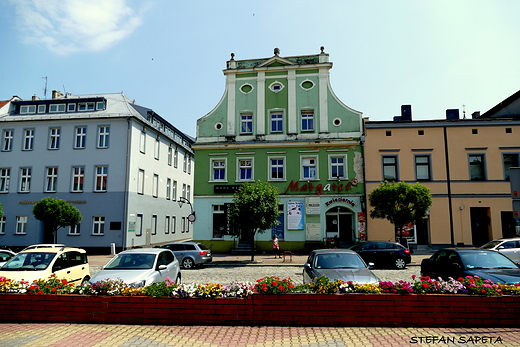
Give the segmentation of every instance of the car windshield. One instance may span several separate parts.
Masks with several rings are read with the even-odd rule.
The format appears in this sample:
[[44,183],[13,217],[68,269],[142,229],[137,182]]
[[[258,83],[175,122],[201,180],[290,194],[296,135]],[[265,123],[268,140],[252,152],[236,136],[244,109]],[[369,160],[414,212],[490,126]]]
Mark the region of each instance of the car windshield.
[[465,268],[466,269],[518,269],[518,267],[510,260],[506,257],[500,254],[493,251],[488,251],[486,252],[463,252],[459,253]]
[[116,269],[117,270],[148,269],[151,269],[154,265],[156,254],[119,254],[113,258],[104,268],[106,270]]
[[9,261],[2,267],[2,271],[38,271],[45,270],[49,265],[55,257],[57,253],[37,252],[29,252],[25,253],[20,253],[14,257]]
[[490,249],[495,247],[501,243],[503,241],[496,240],[495,241],[491,241],[485,244],[480,247],[482,249]]
[[366,266],[357,254],[337,253],[335,254],[317,254],[315,261],[315,267],[319,269],[349,268],[365,268]]

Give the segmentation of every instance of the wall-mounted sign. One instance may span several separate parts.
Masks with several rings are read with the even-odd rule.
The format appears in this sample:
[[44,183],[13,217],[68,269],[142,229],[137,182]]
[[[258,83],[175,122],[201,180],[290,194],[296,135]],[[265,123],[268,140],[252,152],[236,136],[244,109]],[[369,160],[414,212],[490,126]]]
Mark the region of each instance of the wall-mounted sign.
[[325,204],[327,207],[332,204],[337,202],[341,202],[349,204],[354,207],[356,204],[354,201],[347,198],[337,197],[339,198],[332,198],[329,202],[328,200]]
[[304,183],[300,186],[301,182],[292,180],[289,184],[286,190],[283,194],[287,194],[289,192],[294,192],[313,193],[317,195],[322,195],[323,193],[332,192],[339,193],[337,192],[348,191],[359,184],[357,179],[353,179],[345,183],[338,182],[323,184],[319,183],[314,185],[312,182]]
[[306,223],[306,240],[309,241],[320,241],[321,239],[321,224],[319,223]]
[[288,201],[287,204],[287,230],[304,230],[304,215],[303,211],[304,205],[303,201]]
[[305,213],[309,215],[319,215],[320,213],[320,198],[318,197],[306,197],[305,200]]
[[230,193],[234,193],[239,189],[241,185],[215,185],[214,188],[214,193],[217,194]]

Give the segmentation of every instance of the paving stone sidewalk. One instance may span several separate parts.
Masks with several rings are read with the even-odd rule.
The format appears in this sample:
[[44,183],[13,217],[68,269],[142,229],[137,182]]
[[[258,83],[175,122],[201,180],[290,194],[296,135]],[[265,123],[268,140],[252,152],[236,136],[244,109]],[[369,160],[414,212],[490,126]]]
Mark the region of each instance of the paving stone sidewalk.
[[172,346],[239,347],[243,346],[258,347],[342,347],[346,346],[375,347],[431,346],[435,345],[448,346],[493,346],[516,347],[520,346],[520,328],[400,328],[348,327],[344,328],[328,327],[304,327],[198,326],[142,326],[82,324],[0,324],[0,346],[5,347],[37,346],[46,347],[137,347],[148,346],[165,347]]

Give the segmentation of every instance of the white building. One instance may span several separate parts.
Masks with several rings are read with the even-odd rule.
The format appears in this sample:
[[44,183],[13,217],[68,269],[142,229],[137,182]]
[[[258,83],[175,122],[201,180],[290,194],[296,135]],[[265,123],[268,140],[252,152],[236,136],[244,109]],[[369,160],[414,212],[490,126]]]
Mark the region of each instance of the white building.
[[[123,94],[103,94],[75,96],[54,91],[51,100],[41,100],[36,97],[29,101],[13,98],[0,111],[0,203],[3,207],[4,216],[0,218],[0,245],[18,247],[36,243],[49,243],[56,242],[88,249],[92,252],[107,252],[113,243],[118,250],[137,246],[152,245],[192,238],[191,226],[187,219],[191,212],[190,204],[178,204],[181,197],[191,200],[194,164],[191,146],[193,139],[181,132],[150,109],[138,105]],[[35,219],[32,211],[33,205],[44,197],[60,198],[71,203],[81,211],[83,219],[77,227],[59,229],[56,237],[44,230],[43,223]]]

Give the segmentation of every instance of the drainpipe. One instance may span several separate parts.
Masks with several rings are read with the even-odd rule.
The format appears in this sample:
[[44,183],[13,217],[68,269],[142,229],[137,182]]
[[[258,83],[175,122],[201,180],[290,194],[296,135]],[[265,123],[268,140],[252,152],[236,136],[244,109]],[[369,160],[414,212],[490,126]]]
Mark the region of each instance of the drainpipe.
[[448,201],[449,209],[449,214],[450,236],[450,240],[453,248],[455,244],[454,241],[454,237],[453,214],[452,206],[451,183],[450,172],[449,157],[449,153],[447,137],[447,127],[445,126],[443,127],[444,137],[445,156],[446,164],[447,186]]

